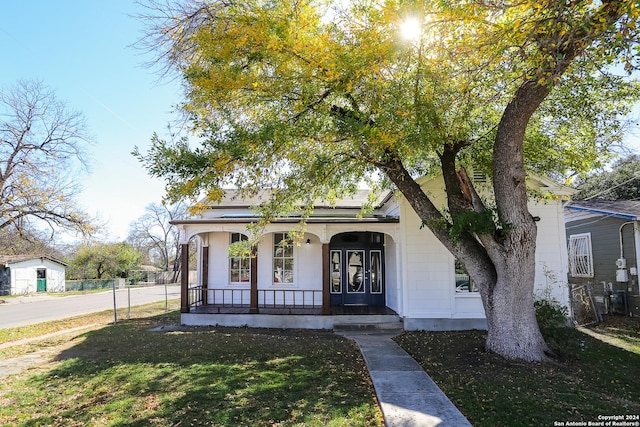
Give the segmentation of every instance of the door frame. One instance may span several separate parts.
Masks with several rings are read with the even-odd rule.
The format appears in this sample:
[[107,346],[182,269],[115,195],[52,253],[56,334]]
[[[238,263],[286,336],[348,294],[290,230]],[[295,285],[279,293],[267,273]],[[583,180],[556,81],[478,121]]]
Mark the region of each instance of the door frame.
[[[332,238],[329,249],[330,304],[334,306],[346,305],[371,306],[381,307],[386,305],[384,241],[383,233],[363,232],[345,232],[337,235]],[[353,291],[353,279],[357,271],[357,267],[361,267],[362,291]],[[361,259],[351,259],[355,254],[361,254]],[[372,262],[377,263],[372,270]],[[377,278],[377,282],[371,282]],[[355,263],[349,265],[350,261]]]
[[47,290],[47,269],[45,268],[37,268],[36,273],[36,288],[37,292],[46,292]]

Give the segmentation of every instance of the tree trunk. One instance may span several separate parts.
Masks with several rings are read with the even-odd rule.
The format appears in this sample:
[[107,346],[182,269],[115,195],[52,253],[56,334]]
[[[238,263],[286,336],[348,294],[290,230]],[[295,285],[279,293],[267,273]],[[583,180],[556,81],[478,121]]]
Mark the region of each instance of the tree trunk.
[[488,334],[486,344],[486,349],[509,359],[516,359],[542,362],[548,360],[551,353],[539,329],[535,316],[535,312],[533,308],[533,291],[532,286],[518,284],[514,287],[512,281],[505,275],[500,274],[499,279],[490,297],[491,303],[484,308],[488,327]]
[[506,226],[505,238],[499,251],[492,247],[487,248],[489,256],[492,260],[497,272],[497,278],[495,286],[490,293],[489,304],[485,304],[489,333],[486,345],[487,349],[508,358],[520,359],[528,361],[546,361],[550,351],[541,334],[535,316],[534,302],[535,258],[537,228],[528,208],[528,196],[523,151],[525,131],[531,116],[550,91],[550,87],[540,85],[533,81],[528,81],[521,86],[505,109],[497,131],[494,146],[493,169],[493,184],[496,206],[500,223]]
[[[484,305],[488,329],[488,335],[486,343],[486,349],[510,359],[518,359],[528,361],[546,361],[551,352],[542,336],[535,316],[534,301],[535,257],[535,227],[533,235],[518,230],[510,232],[508,246],[512,247],[501,255],[501,260],[493,259],[497,272],[496,284],[488,289],[487,301]],[[525,239],[525,234],[529,234]]]
[[526,192],[524,199],[512,198],[510,200],[524,201],[524,210],[520,205],[520,211],[524,218],[519,225],[512,225],[501,242],[491,241],[491,236],[483,236],[484,246],[469,233],[464,233],[456,239],[452,239],[446,228],[441,226],[443,218],[441,214],[429,200],[427,196],[398,160],[389,160],[383,169],[387,175],[404,195],[424,224],[428,225],[435,235],[454,256],[463,262],[472,279],[479,289],[485,311],[488,327],[487,349],[506,358],[530,361],[546,361],[550,352],[539,330],[533,305],[533,293],[535,273],[536,226],[526,208]]
[[507,225],[508,229],[501,250],[486,245],[488,254],[496,268],[497,279],[494,287],[490,289],[485,309],[488,325],[487,349],[507,357],[531,361],[545,361],[550,351],[541,334],[535,317],[534,298],[536,225],[528,210],[528,200],[523,151],[525,131],[531,117],[572,62],[588,45],[588,40],[594,40],[607,27],[593,22],[607,22],[611,26],[626,10],[621,2],[611,1],[602,3],[600,10],[594,12],[592,26],[585,25],[572,40],[567,40],[558,54],[550,56],[548,64],[541,64],[539,70],[541,74],[523,82],[505,109],[497,129],[493,150],[493,185],[497,210],[500,222]]

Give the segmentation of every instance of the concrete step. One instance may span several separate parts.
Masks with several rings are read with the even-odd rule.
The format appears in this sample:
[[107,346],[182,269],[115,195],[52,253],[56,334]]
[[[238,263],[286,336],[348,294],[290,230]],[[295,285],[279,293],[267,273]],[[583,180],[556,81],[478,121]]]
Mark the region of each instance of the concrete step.
[[359,323],[350,323],[334,324],[333,330],[337,332],[340,331],[403,331],[403,325],[402,321],[392,322],[377,322],[367,323],[363,322]]

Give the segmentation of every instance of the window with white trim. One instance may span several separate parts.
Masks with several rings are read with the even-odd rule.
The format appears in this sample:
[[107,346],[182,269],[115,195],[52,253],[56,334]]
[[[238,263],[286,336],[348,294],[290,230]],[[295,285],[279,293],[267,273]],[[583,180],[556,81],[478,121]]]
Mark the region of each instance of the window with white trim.
[[569,257],[569,263],[570,275],[573,277],[593,277],[594,275],[592,250],[591,237],[591,233],[582,233],[582,234],[569,235],[569,245],[568,249]]
[[288,237],[287,233],[274,233],[273,271],[273,279],[274,283],[283,284],[293,284],[294,255],[294,249],[292,240]]
[[[230,284],[242,284],[250,282],[250,257],[232,257],[230,260]],[[231,233],[231,244],[248,240],[247,236],[240,233]]]

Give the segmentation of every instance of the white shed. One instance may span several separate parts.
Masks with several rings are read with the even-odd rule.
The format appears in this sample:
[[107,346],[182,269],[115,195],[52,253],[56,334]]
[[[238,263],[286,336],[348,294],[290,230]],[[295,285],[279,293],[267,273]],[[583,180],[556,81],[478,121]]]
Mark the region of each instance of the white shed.
[[65,292],[65,271],[67,264],[61,261],[48,256],[24,255],[16,255],[14,256],[0,256],[0,296],[7,295],[25,294],[35,292]]

